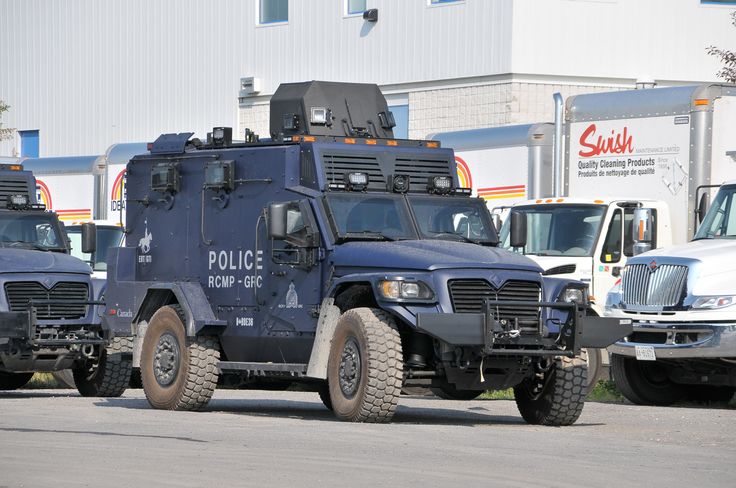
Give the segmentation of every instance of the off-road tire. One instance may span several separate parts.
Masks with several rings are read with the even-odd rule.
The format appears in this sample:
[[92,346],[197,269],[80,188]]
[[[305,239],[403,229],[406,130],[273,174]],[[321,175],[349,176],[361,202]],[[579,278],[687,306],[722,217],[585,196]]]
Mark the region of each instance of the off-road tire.
[[115,337],[109,345],[101,350],[99,359],[96,363],[90,362],[81,367],[73,369],[74,382],[79,393],[85,397],[119,397],[124,392],[128,385],[132,369],[132,338],[122,337]]
[[434,395],[442,399],[449,400],[454,400],[467,401],[475,399],[481,395],[485,391],[467,390],[458,390],[453,384],[444,384],[438,387],[431,387],[430,389]]
[[654,368],[662,368],[661,364],[649,361],[638,361],[637,359],[616,354],[611,354],[611,374],[614,382],[625,398],[635,404],[645,405],[668,406],[683,398],[686,392],[686,386],[672,382],[667,378],[664,370],[660,371]]
[[[514,388],[515,399],[518,409],[525,421],[533,425],[562,426],[572,425],[581,415],[584,405],[586,393],[587,365],[587,357],[583,350],[581,356],[573,358],[563,357],[556,357],[551,368],[543,374],[526,379]],[[536,387],[537,393],[533,393]]]
[[[393,416],[399,400],[403,379],[403,360],[400,336],[393,318],[383,310],[368,308],[356,308],[347,311],[340,316],[331,345],[327,372],[330,398],[333,412],[341,420],[356,422],[389,422]],[[359,367],[353,383],[355,390],[346,395],[340,382],[341,372],[344,381],[352,363],[344,356],[350,349],[358,352]]]
[[9,391],[18,389],[26,385],[30,381],[34,374],[35,373],[18,373],[0,372],[0,391]]
[[[185,318],[179,305],[169,305],[161,308],[153,315],[146,330],[141,353],[140,371],[144,392],[149,402],[154,408],[172,410],[200,410],[207,405],[216,388],[219,374],[218,365],[220,354],[217,337],[203,336],[191,338],[186,337],[184,326]],[[173,380],[168,384],[164,385],[159,382],[154,371],[157,347],[165,334],[168,340],[176,342],[177,351],[175,367],[172,371]]]

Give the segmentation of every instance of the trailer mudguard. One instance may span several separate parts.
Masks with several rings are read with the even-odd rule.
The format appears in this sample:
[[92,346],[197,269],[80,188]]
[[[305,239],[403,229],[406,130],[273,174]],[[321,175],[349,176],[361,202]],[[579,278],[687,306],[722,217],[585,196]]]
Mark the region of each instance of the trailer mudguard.
[[220,334],[227,326],[227,321],[217,319],[200,284],[192,282],[157,282],[149,284],[146,295],[136,313],[133,320],[134,325],[143,321],[148,322],[155,312],[160,308],[172,302],[172,294],[175,302],[180,305],[185,316],[185,327],[187,336],[192,337],[204,334]]

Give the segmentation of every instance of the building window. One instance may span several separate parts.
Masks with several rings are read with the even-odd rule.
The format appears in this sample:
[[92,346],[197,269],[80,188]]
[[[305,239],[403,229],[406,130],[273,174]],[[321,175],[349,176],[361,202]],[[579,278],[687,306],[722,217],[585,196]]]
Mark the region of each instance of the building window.
[[394,137],[398,139],[408,139],[409,105],[394,105],[388,107],[393,114],[396,125],[393,129]]
[[455,3],[464,3],[465,0],[429,0],[429,5],[439,5]]
[[288,0],[259,0],[259,24],[268,24],[288,22]]
[[701,0],[700,3],[703,4],[714,4],[719,5],[717,4],[726,5],[736,5],[736,0]]
[[345,0],[345,11],[346,15],[355,15],[362,14],[366,9],[366,0]]
[[26,130],[24,131],[18,131],[21,143],[21,157],[38,158],[39,156],[39,130]]

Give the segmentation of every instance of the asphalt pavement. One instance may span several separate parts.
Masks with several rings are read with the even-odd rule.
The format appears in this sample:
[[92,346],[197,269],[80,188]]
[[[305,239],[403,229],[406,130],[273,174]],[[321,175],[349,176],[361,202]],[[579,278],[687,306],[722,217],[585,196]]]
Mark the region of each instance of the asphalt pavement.
[[449,401],[428,397],[403,397],[393,423],[385,425],[353,424],[336,421],[314,393],[218,390],[205,412],[175,412],[150,409],[141,390],[128,390],[123,397],[114,399],[83,398],[70,390],[26,390],[0,393],[0,487],[243,487],[473,487],[478,486],[529,487],[533,486],[568,487],[736,487],[736,409],[643,407],[617,404],[588,403],[577,425],[560,428],[529,426],[522,421],[512,400]]

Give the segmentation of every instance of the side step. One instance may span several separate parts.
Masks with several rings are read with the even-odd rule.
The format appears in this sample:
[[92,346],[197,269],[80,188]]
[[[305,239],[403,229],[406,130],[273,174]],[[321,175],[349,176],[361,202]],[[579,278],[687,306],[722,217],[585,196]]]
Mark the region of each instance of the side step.
[[221,372],[232,371],[247,373],[252,376],[277,376],[281,377],[285,376],[298,377],[302,377],[306,376],[308,364],[294,363],[276,363],[266,362],[266,363],[252,362],[219,361],[218,366]]

